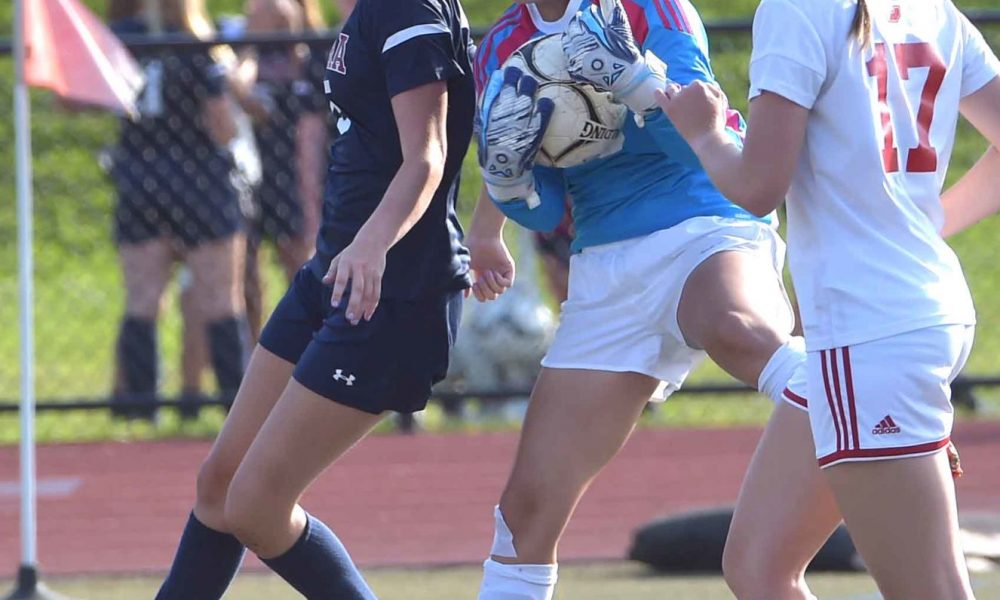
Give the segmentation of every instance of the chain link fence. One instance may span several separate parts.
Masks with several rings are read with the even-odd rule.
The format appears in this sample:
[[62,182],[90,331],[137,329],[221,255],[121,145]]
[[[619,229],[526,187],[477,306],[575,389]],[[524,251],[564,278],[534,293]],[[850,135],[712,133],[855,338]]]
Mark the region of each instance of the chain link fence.
[[[181,415],[196,417],[199,402],[231,400],[250,344],[296,268],[307,257],[318,222],[326,144],[336,131],[329,122],[321,83],[328,35],[312,35],[258,44],[200,45],[128,38],[148,77],[137,122],[61,104],[48,93],[32,93],[35,194],[36,256],[37,389],[40,408],[111,406],[115,416],[153,418],[158,400],[181,403]],[[1000,223],[993,220],[954,239],[977,300],[980,317],[977,346],[966,370],[966,376],[1000,381],[1000,301],[1000,276],[994,258]],[[12,143],[0,147],[0,187],[8,200],[0,204],[0,402],[0,411],[16,408],[18,380],[17,295]],[[750,39],[744,23],[732,23],[713,31],[713,67],[737,108],[744,109]],[[986,144],[963,123],[952,164],[952,182],[984,151]],[[691,387],[718,393],[734,382],[709,363],[692,376]],[[460,210],[468,218],[480,183],[471,155],[464,171]],[[0,55],[0,97],[11,98],[12,66],[9,54]],[[0,138],[13,140],[10,104],[0,104]],[[1000,49],[1000,19],[995,16],[980,25],[995,47]],[[494,381],[494,390],[479,390],[508,396],[511,382]],[[454,408],[462,395],[444,395]],[[537,273],[537,289],[547,290]],[[993,393],[983,390],[992,407]]]

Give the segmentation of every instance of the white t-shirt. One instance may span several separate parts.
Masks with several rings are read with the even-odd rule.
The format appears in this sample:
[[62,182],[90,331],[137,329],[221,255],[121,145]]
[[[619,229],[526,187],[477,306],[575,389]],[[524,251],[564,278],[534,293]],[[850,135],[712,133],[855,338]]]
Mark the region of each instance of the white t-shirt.
[[940,194],[953,148],[960,99],[978,90],[1000,75],[1000,63],[974,26],[947,0],[868,0],[873,26],[872,44],[863,49],[849,34],[857,7],[856,0],[762,0],[755,17],[750,71],[751,99],[765,92],[775,93],[811,110],[805,141],[787,198],[789,259],[809,350],[842,347],[941,324],[974,324],[974,306],[957,257],[939,235],[944,220]]

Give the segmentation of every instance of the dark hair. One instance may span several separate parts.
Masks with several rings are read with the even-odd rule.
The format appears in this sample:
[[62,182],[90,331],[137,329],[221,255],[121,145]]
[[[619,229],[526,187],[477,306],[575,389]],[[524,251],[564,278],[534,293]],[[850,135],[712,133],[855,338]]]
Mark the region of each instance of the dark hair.
[[871,40],[872,30],[872,23],[870,14],[866,0],[857,0],[857,8],[851,29],[851,37],[856,39],[863,47],[867,46]]

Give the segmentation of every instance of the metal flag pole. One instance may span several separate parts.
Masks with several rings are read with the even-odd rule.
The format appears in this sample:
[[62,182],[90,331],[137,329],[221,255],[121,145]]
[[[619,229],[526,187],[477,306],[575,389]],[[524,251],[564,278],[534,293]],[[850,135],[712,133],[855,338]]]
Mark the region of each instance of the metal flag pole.
[[34,380],[34,353],[32,195],[32,174],[30,128],[30,100],[25,77],[26,45],[24,26],[24,0],[14,0],[13,51],[15,66],[14,98],[16,201],[17,205],[20,348],[20,377],[21,383],[20,434],[21,564],[18,573],[16,588],[7,600],[57,600],[61,597],[46,590],[38,581],[36,468],[34,434],[35,397]]

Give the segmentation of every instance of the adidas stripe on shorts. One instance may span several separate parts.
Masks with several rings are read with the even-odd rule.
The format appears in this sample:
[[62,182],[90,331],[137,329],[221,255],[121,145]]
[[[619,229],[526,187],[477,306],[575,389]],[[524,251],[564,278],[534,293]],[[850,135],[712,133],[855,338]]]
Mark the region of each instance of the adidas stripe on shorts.
[[948,445],[953,423],[953,408],[951,402],[951,383],[964,366],[972,347],[974,327],[965,325],[947,325],[922,329],[890,337],[845,347],[809,352],[806,368],[793,376],[783,397],[790,404],[808,410],[820,467],[826,467],[847,461],[881,460],[932,454]]

